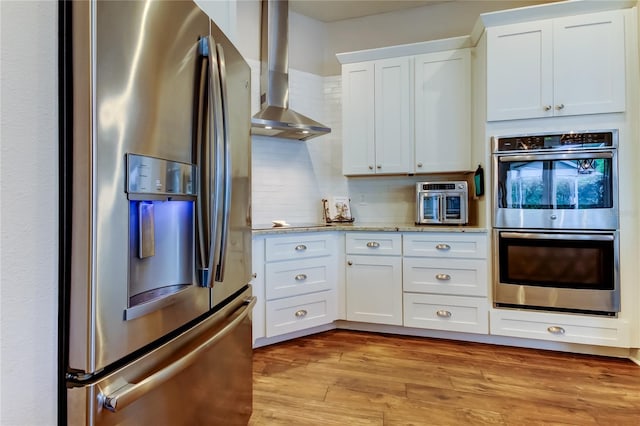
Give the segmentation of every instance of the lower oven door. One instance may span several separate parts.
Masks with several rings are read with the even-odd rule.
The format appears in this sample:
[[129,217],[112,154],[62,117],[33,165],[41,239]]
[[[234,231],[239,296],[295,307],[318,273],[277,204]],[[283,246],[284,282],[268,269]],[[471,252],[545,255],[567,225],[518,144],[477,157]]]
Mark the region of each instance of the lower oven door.
[[494,303],[496,307],[511,307],[609,315],[615,315],[620,309],[620,288],[619,284],[618,231],[578,233],[566,232],[559,233],[536,231],[494,230],[496,255],[494,259]]

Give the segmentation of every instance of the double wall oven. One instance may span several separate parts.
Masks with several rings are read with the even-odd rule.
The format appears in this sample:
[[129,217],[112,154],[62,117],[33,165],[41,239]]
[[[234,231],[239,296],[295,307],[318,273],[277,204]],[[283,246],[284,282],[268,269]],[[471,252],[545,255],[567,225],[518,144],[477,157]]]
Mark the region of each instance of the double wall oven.
[[606,130],[493,137],[493,182],[494,206],[493,217],[495,254],[494,259],[494,303],[496,307],[532,309],[615,316],[620,308],[619,261],[619,225],[617,167],[618,130]]

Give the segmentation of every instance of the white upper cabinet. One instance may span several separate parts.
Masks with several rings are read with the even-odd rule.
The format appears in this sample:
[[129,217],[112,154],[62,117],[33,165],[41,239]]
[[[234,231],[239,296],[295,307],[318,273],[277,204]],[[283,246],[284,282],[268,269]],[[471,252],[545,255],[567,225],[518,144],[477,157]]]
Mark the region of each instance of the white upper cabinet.
[[494,27],[487,29],[487,121],[615,112],[625,111],[625,69],[624,16],[622,11],[610,11]]
[[411,170],[413,146],[412,139],[410,98],[411,100],[410,70],[410,63],[409,58],[394,58],[375,62],[375,143],[376,161],[375,168],[377,173],[405,173]]
[[470,130],[471,116],[471,69],[469,48],[449,51],[417,55],[414,60],[415,97],[415,173],[449,172],[471,170]]
[[470,145],[471,77],[470,52],[468,48],[344,64],[342,68],[343,96],[343,174],[348,175],[401,174],[465,171],[470,170]]
[[408,173],[411,169],[412,159],[411,121],[410,112],[410,71],[408,58],[394,58],[385,60],[347,64],[342,67],[343,97],[343,174],[351,175]]

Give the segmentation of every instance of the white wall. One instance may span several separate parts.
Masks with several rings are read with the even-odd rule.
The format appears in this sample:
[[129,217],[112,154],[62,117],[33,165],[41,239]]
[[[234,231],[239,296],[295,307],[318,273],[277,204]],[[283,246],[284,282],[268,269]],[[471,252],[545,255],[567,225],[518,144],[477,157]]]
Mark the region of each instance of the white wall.
[[0,251],[1,295],[0,340],[1,358],[0,425],[53,425],[56,421],[57,299],[57,226],[58,182],[57,140],[57,1],[0,1],[1,39],[0,77],[1,83],[1,143],[0,178],[1,246]]
[[446,2],[360,18],[350,19],[327,24],[328,39],[326,49],[325,63],[321,75],[335,75],[340,73],[340,66],[334,54],[339,53],[448,38],[469,35],[476,21],[481,13],[552,2],[557,0],[503,0],[499,1],[469,0],[465,1]]

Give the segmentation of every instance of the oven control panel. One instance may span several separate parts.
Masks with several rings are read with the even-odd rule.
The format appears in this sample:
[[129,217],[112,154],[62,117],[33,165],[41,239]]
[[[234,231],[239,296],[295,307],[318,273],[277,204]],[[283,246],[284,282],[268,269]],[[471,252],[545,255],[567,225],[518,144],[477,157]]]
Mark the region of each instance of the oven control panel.
[[523,135],[503,137],[494,137],[494,152],[517,151],[550,150],[565,150],[595,148],[610,148],[616,146],[617,134],[617,130],[594,132],[575,132],[529,135]]

